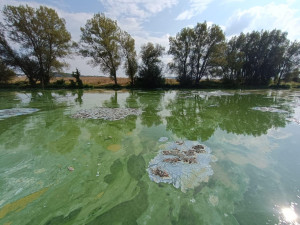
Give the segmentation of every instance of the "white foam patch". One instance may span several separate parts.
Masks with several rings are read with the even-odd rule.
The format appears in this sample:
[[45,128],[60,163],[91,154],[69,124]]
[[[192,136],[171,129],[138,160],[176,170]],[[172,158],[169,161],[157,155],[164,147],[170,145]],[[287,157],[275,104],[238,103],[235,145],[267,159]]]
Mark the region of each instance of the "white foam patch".
[[39,111],[39,109],[33,108],[13,108],[9,109],[6,109],[0,110],[0,120],[3,119],[4,119],[16,116],[25,115],[33,113]]
[[[191,141],[188,140],[184,141],[168,142],[161,147],[164,149],[161,149],[156,157],[150,161],[147,171],[151,180],[157,183],[166,183],[173,184],[174,187],[179,188],[184,192],[197,186],[202,182],[208,181],[209,176],[213,175],[213,171],[210,164],[211,162],[216,161],[216,157],[211,154],[211,150],[207,146],[203,145],[196,141]],[[201,149],[199,147],[197,150],[197,146],[202,146]]]
[[279,109],[272,107],[254,107],[251,109],[264,112],[268,112],[283,113],[288,113],[287,111]]
[[109,120],[111,121],[123,119],[128,116],[133,115],[139,115],[143,112],[141,110],[132,108],[111,108],[97,107],[97,108],[81,110],[71,116],[73,118],[79,118],[96,119],[100,119]]

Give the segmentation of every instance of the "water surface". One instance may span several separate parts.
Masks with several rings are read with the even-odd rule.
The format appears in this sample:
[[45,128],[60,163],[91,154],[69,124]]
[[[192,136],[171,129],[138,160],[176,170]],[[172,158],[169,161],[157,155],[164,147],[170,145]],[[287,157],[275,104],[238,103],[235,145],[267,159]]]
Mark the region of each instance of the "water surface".
[[[119,91],[79,91],[8,92],[0,91],[0,110],[19,108],[39,109],[31,113],[0,119],[0,224],[10,225],[91,224],[162,224],[166,225],[211,224],[295,224],[299,223],[294,214],[300,216],[300,138],[300,91]],[[217,161],[210,164],[214,174],[195,187],[184,192],[167,183],[154,183],[149,177],[147,170],[150,161],[158,155],[162,143],[158,141],[162,137],[167,137],[169,141],[184,140],[197,141],[210,148]],[[90,109],[95,107],[126,108],[137,108],[143,111],[140,116],[132,116],[116,121],[71,118],[71,115],[82,109]],[[257,106],[278,109],[278,112],[257,110]]]

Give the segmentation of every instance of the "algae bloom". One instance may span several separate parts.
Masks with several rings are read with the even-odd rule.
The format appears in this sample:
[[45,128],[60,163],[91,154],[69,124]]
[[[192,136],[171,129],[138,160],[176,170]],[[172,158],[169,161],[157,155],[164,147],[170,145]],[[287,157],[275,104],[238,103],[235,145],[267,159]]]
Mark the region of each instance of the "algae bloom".
[[213,171],[210,164],[212,161],[216,161],[216,157],[211,154],[211,150],[206,146],[196,141],[191,141],[187,140],[183,141],[168,142],[164,145],[155,158],[150,161],[147,171],[151,180],[157,183],[161,182],[166,183],[173,184],[174,187],[179,188],[184,192],[188,189],[194,188],[204,181],[207,181],[209,176],[213,175]]

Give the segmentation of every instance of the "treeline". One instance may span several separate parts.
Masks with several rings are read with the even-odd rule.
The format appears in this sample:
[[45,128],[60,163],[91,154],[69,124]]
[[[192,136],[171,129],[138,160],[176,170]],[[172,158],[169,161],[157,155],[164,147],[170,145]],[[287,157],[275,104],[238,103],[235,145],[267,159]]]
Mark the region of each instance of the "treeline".
[[170,47],[169,52],[173,57],[173,62],[169,64],[172,71],[176,73],[179,81],[183,86],[192,85],[198,85],[200,80],[204,77],[209,78],[221,78],[225,82],[249,85],[268,85],[271,79],[279,85],[282,79],[288,81],[293,79],[299,79],[300,53],[300,43],[296,41],[292,42],[287,38],[287,33],[279,30],[265,31],[255,31],[246,34],[242,33],[238,36],[233,37],[227,41],[225,39],[225,34],[219,26],[215,25],[208,27],[205,21],[204,23],[199,23],[193,28],[184,28],[174,37],[169,37]]
[[[141,65],[138,65],[138,58],[135,48],[135,41],[130,34],[122,30],[115,21],[100,13],[96,14],[86,22],[85,26],[81,28],[81,37],[78,43],[72,42],[71,35],[67,30],[65,20],[59,17],[54,9],[42,6],[36,9],[23,5],[18,6],[5,6],[2,11],[5,24],[0,24],[0,83],[9,81],[14,75],[13,70],[21,70],[27,77],[30,85],[34,86],[39,82],[43,87],[49,85],[50,79],[67,64],[62,60],[67,56],[74,53],[90,58],[92,66],[99,66],[101,70],[112,78],[117,86],[117,70],[123,66],[132,86],[157,87],[164,85],[164,79],[162,75],[163,65],[161,58],[165,53],[165,49],[159,44],[148,43],[143,45],[140,52]],[[181,86],[197,86],[203,78],[218,78],[227,83],[253,85],[266,85],[272,80],[278,84],[283,80],[299,79],[300,43],[296,41],[292,42],[287,38],[287,34],[279,30],[243,33],[226,41],[224,31],[217,25],[209,26],[205,23],[199,23],[193,28],[184,28],[174,37],[170,37],[168,54],[174,59],[168,65],[169,70],[175,73]],[[75,71],[77,75],[76,82],[82,87],[79,71]]]
[[[4,24],[0,24],[0,82],[7,82],[13,77],[13,73],[12,69],[20,70],[26,75],[31,86],[35,86],[38,82],[44,87],[50,84],[50,79],[66,65],[63,59],[70,54],[75,53],[91,59],[90,63],[95,66],[99,66],[104,73],[109,74],[117,86],[117,71],[122,64],[127,75],[130,79],[131,85],[136,85],[154,87],[161,86],[164,82],[161,72],[161,62],[160,58],[164,52],[164,48],[158,44],[148,43],[142,46],[141,53],[142,64],[138,66],[136,50],[135,49],[135,41],[130,34],[120,28],[115,21],[100,13],[94,15],[81,29],[81,38],[78,44],[71,40],[71,34],[67,31],[65,20],[59,17],[55,10],[42,6],[36,9],[26,6],[21,5],[17,7],[13,6],[5,6],[2,11],[4,19]],[[76,80],[78,87],[82,87],[82,83],[78,80],[80,75],[78,70],[73,74],[78,74]],[[17,45],[17,49],[12,47]]]

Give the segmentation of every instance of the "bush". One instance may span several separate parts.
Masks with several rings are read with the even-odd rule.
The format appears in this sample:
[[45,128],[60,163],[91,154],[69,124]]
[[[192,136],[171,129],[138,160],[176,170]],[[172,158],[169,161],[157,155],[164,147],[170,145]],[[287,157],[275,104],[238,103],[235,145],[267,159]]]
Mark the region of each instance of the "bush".
[[165,80],[162,76],[161,74],[161,70],[158,66],[154,65],[146,68],[141,68],[140,73],[139,71],[139,76],[136,81],[136,83],[139,87],[140,86],[148,88],[154,88],[163,86],[165,82]]
[[15,72],[8,68],[5,64],[0,61],[0,83],[6,84],[7,83],[11,80],[16,76]]
[[52,84],[59,86],[64,86],[65,84],[65,80],[63,79],[59,79],[61,80],[58,80]]
[[141,86],[147,88],[154,88],[163,86],[165,81],[161,74],[162,70],[162,63],[160,59],[164,52],[164,48],[161,45],[157,44],[155,45],[151,43],[142,46],[141,49],[142,66],[140,68],[139,75],[136,81],[136,85]]

